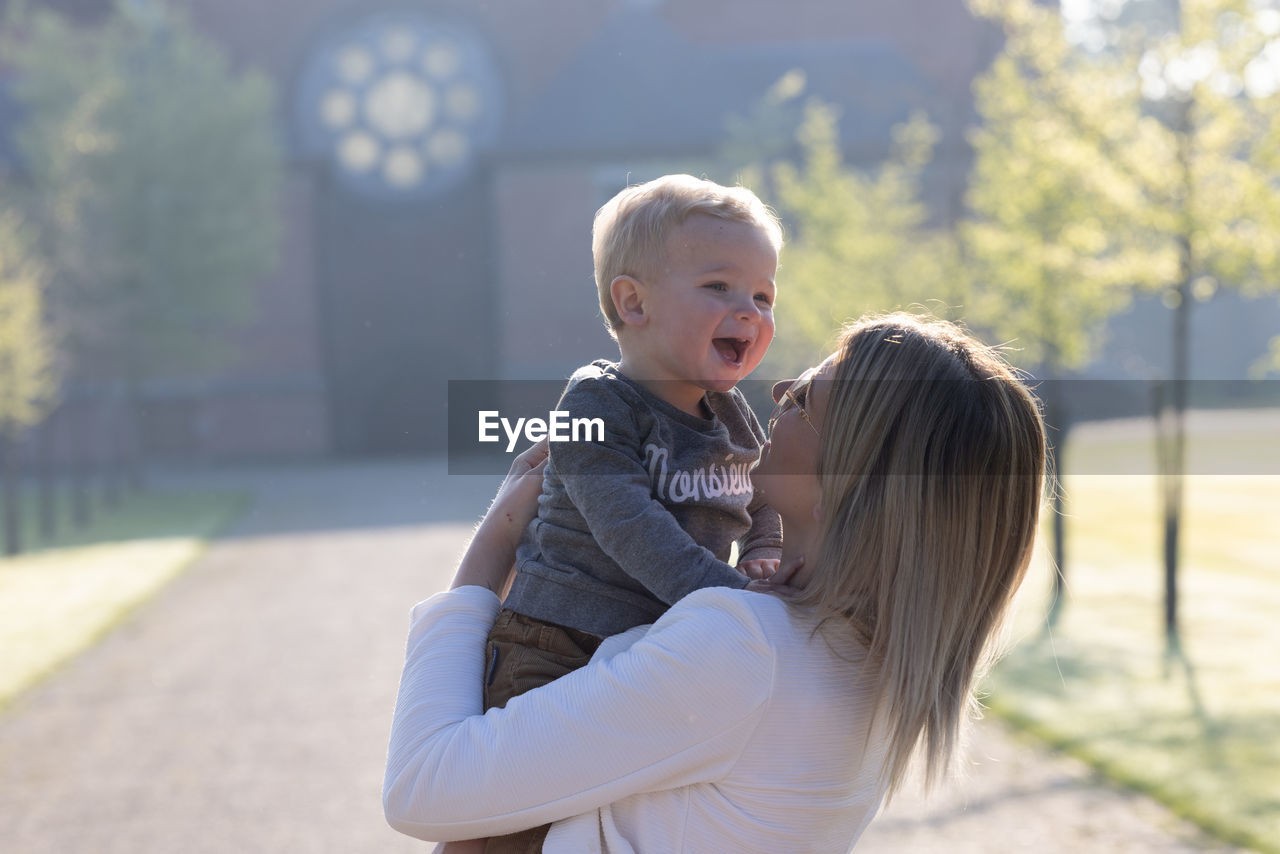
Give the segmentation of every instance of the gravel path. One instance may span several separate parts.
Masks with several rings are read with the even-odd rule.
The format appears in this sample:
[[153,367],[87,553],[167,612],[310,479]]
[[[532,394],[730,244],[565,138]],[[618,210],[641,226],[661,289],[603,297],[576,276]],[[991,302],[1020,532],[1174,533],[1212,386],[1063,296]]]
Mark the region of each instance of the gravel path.
[[1040,854],[1173,854],[1246,851],[1208,838],[1195,826],[1180,819],[1149,798],[1107,784],[1082,763],[1068,757],[1052,754],[1031,740],[992,721],[978,725],[969,747],[964,781],[946,786],[927,801],[914,792],[903,793],[874,821],[857,846],[857,854],[994,854],[998,852],[1034,852]]
[[[0,849],[9,854],[267,852],[355,854],[429,850],[385,827],[378,798],[388,729],[410,604],[445,585],[468,532],[497,483],[493,478],[446,478],[441,463],[409,462],[203,474],[200,481],[253,488],[260,496],[253,509],[190,570],[91,649],[0,713]],[[995,725],[983,725],[964,799],[953,788],[924,803],[906,795],[872,826],[858,852],[1221,852],[1150,801],[1099,785],[1083,768],[1011,738]]]

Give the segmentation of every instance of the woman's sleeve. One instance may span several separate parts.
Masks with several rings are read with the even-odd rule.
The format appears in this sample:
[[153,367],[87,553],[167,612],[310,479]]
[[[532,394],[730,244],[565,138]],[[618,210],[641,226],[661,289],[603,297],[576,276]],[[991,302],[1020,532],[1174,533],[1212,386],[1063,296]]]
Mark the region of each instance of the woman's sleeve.
[[387,821],[398,831],[423,839],[442,841],[508,833],[593,810],[635,793],[667,789],[722,778],[732,766],[760,720],[773,684],[775,655],[758,618],[742,592],[713,589],[698,591],[675,605],[639,642],[610,660],[597,662],[480,715],[484,641],[498,604],[490,591],[463,587],[415,607],[391,736],[383,796]]

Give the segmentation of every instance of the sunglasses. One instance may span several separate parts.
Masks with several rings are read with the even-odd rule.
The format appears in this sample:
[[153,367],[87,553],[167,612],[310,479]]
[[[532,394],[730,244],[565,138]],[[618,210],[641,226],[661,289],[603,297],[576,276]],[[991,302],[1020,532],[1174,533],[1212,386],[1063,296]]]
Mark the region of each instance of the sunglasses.
[[789,384],[779,395],[775,393],[776,405],[768,421],[768,431],[771,436],[775,426],[780,417],[793,408],[797,410],[801,418],[816,434],[820,436],[816,427],[813,423],[806,408],[807,397],[813,380],[817,373],[817,368],[811,368]]

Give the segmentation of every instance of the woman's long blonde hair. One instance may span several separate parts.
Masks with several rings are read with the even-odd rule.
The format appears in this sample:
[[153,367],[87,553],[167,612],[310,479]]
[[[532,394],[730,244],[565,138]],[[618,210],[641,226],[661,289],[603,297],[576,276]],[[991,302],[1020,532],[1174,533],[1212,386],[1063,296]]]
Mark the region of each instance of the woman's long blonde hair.
[[901,785],[917,745],[924,760],[924,783],[933,784],[948,767],[957,746],[962,723],[979,709],[973,688],[987,663],[989,646],[1029,565],[1045,477],[1045,434],[1037,402],[1002,357],[953,324],[898,314],[860,320],[843,331],[822,426],[820,457],[822,533],[815,574],[795,603],[815,607],[823,617],[849,623],[879,669],[879,715],[888,739],[885,782],[891,795]]

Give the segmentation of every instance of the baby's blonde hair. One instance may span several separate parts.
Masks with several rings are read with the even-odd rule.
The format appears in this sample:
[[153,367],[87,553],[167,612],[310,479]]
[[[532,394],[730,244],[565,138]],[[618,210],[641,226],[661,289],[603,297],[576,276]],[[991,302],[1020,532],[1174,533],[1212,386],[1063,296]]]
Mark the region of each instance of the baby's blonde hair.
[[757,226],[778,252],[783,244],[781,224],[775,214],[749,189],[742,187],[727,187],[685,174],[666,176],[622,190],[598,210],[594,218],[592,247],[599,302],[609,332],[614,337],[623,325],[612,299],[611,284],[617,276],[629,275],[640,279],[657,274],[661,265],[668,235],[691,215],[702,214]]
[[823,530],[813,578],[796,600],[837,623],[849,625],[869,651],[879,674],[879,715],[888,737],[885,777],[891,794],[900,784],[917,745],[924,759],[926,784],[934,782],[950,765],[965,718],[977,711],[974,687],[990,659],[992,642],[1030,561],[1046,471],[1045,433],[1038,404],[1001,355],[950,323],[900,314],[863,319],[846,329],[835,357],[831,388],[821,425],[822,444],[818,462]]

